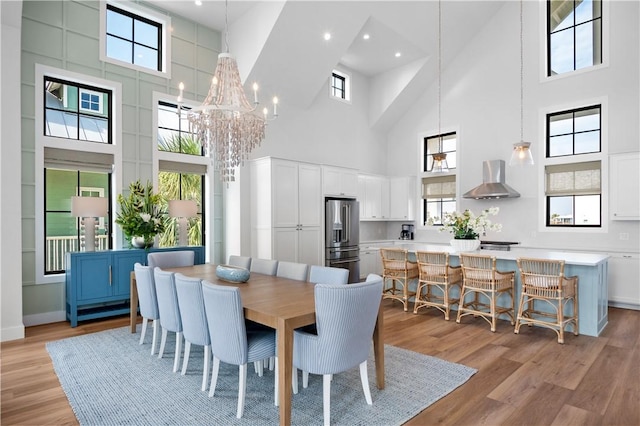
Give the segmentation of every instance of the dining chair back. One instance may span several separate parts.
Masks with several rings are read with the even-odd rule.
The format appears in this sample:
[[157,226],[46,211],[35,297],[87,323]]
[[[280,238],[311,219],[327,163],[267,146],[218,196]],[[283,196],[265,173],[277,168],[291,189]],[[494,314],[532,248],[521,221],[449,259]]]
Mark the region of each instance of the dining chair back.
[[308,265],[300,263],[289,262],[285,261],[279,261],[276,274],[277,276],[294,280],[303,281],[307,281],[308,269]]
[[182,333],[183,330],[175,283],[175,274],[172,272],[164,271],[160,268],[156,267],[154,270],[154,278],[156,286],[156,291],[160,316],[160,323],[162,327],[162,335],[158,358],[162,358],[167,338],[168,331],[176,333],[176,342],[173,371],[174,373],[178,370],[181,353],[182,343],[183,338]]
[[349,270],[347,269],[334,267],[311,265],[309,272],[309,282],[317,284],[319,283],[328,284],[348,284]]
[[180,250],[176,251],[154,252],[148,254],[147,259],[148,266],[151,268],[158,267],[163,269],[166,268],[176,267],[193,266],[195,259],[195,252],[190,250]]
[[252,259],[251,257],[235,255],[230,255],[228,260],[228,264],[234,266],[241,267],[245,269],[249,270],[251,269],[251,265]]
[[383,291],[383,298],[400,301],[403,305],[404,312],[408,310],[409,299],[415,296],[415,292],[409,290],[410,282],[419,277],[417,263],[410,261],[408,257],[408,250],[395,248],[381,248],[380,252],[382,260],[384,288]]
[[143,344],[149,319],[152,321],[153,330],[151,352],[152,356],[155,352],[157,338],[159,314],[158,304],[154,280],[153,271],[150,267],[144,266],[137,262],[134,265],[134,272],[136,280],[136,287],[138,295],[140,310],[140,314],[143,319],[140,339],[139,344]]
[[323,375],[323,414],[325,426],[330,423],[330,387],[332,375],[348,370],[359,365],[362,386],[367,404],[372,405],[367,372],[367,360],[371,350],[373,334],[380,307],[383,284],[382,278],[371,277],[371,281],[347,285],[318,283],[314,290],[316,313],[317,335],[298,330],[294,330],[294,367],[310,373]]
[[199,345],[204,347],[204,361],[202,385],[201,389],[205,392],[207,384],[210,358],[210,338],[204,305],[201,281],[199,278],[191,278],[177,272],[175,276],[176,291],[178,298],[178,302],[185,340],[184,359],[181,374],[185,376],[187,368],[190,352],[191,344]]
[[252,259],[250,269],[250,271],[262,274],[267,275],[275,276],[277,272],[278,261],[269,259]]
[[[209,328],[210,338],[214,359],[209,396],[214,397],[220,361],[239,366],[239,386],[237,412],[237,418],[241,418],[243,414],[246,389],[247,364],[274,356],[276,352],[275,330],[254,330],[247,334],[240,291],[237,287],[221,286],[203,280],[202,289]],[[277,394],[277,373],[276,376],[276,396]]]

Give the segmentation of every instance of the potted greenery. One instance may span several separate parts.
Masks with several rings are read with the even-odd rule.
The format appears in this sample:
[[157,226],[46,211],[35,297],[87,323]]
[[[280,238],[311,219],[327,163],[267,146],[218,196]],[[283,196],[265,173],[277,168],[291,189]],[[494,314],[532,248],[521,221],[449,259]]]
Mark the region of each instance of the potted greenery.
[[130,247],[145,248],[153,246],[155,235],[164,231],[165,227],[166,214],[163,209],[163,199],[161,195],[153,193],[153,187],[149,181],[143,186],[139,180],[129,184],[130,194],[126,197],[119,193],[118,198],[120,209],[117,215],[115,222],[121,226]]
[[[485,209],[477,216],[471,211],[467,209],[462,213],[455,211],[450,213],[446,213],[442,221],[443,226],[439,231],[449,231],[454,235],[454,239],[449,242],[457,252],[464,251],[472,251],[477,249],[480,245],[479,236],[485,234],[487,230],[495,231],[499,232],[502,228],[501,224],[491,222],[488,218],[489,215],[496,215],[499,211],[499,207],[493,207]],[[434,220],[430,218],[428,224],[434,224]]]

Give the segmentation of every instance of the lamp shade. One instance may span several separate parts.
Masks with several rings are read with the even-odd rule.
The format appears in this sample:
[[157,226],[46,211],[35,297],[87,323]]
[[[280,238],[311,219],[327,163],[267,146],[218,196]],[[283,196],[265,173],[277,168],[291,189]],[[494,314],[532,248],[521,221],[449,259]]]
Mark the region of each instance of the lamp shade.
[[103,217],[107,216],[108,204],[107,198],[103,197],[91,197],[71,196],[71,214],[75,217]]
[[509,164],[511,166],[518,166],[533,165],[534,162],[529,142],[521,142],[513,144],[513,149],[511,157]]
[[195,217],[197,216],[197,205],[196,201],[192,200],[169,200],[169,216],[178,218],[182,217],[186,218]]

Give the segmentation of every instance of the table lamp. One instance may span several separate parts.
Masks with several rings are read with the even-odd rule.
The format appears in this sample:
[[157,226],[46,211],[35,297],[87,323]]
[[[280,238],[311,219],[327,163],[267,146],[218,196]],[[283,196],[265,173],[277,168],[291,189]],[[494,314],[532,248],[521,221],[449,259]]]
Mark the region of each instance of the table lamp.
[[174,217],[178,219],[178,246],[188,246],[188,218],[197,217],[197,203],[193,200],[169,200],[169,216]]
[[84,241],[85,251],[95,251],[95,242],[96,218],[108,216],[108,202],[106,197],[91,197],[71,196],[71,212],[72,216],[81,218],[81,225],[84,225],[85,232]]

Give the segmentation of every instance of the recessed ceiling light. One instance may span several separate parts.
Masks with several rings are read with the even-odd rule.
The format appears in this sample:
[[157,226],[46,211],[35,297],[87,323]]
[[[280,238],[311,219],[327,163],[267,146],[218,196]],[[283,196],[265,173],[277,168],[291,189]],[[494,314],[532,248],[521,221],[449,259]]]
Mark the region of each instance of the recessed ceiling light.
[[401,52],[396,52],[395,55],[396,59],[397,58],[401,57]]
[[363,36],[364,41],[365,40],[369,40],[370,39],[370,35],[367,33],[366,32]]
[[325,38],[323,39],[327,41],[331,39],[331,34],[329,32],[325,32],[323,37]]
[[202,5],[202,1],[200,0],[195,0],[195,4],[198,6],[201,6]]

